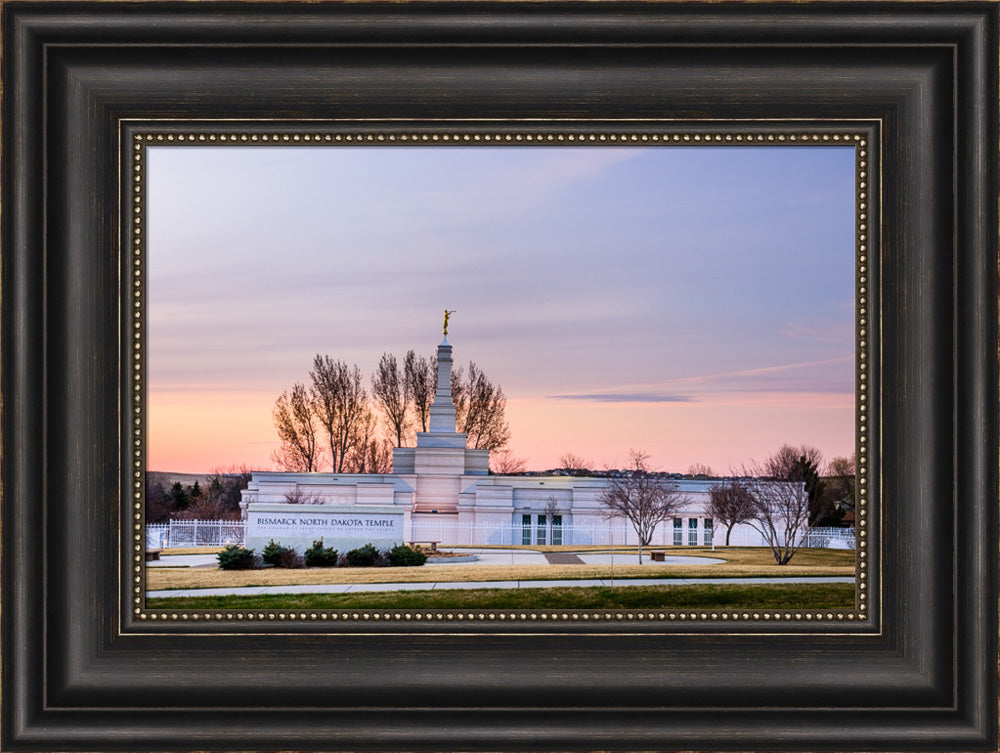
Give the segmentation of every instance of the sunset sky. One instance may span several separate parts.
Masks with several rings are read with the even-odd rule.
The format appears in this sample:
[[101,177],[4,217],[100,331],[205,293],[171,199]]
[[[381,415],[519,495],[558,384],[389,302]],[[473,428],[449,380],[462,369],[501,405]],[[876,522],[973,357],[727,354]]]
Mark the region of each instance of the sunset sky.
[[382,352],[433,354],[441,338],[442,309],[455,309],[448,332],[457,365],[474,360],[507,393],[512,452],[532,469],[554,468],[560,455],[570,451],[599,467],[624,465],[631,447],[649,452],[654,467],[681,472],[700,462],[723,474],[784,444],[815,444],[827,458],[852,454],[854,431],[854,151],[848,146],[464,147],[236,147],[154,146],[148,158],[148,467],[153,471],[198,472],[238,464],[267,469],[278,443],[270,415],[277,395],[306,378],[316,352],[357,364],[369,376]]

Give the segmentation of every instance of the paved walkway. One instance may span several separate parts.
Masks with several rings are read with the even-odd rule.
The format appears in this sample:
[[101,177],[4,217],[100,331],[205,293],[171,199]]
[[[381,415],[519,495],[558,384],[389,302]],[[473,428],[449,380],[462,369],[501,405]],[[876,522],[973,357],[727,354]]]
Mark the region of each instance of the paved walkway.
[[648,552],[644,552],[640,564],[638,554],[633,551],[611,553],[607,552],[601,553],[593,553],[581,552],[579,556],[583,563],[593,565],[608,565],[613,563],[617,565],[640,565],[653,567],[660,566],[691,566],[724,564],[727,560],[705,556],[673,555],[666,555],[663,561],[655,561],[651,559]]
[[[612,586],[612,579],[599,579],[569,580],[527,580],[505,581],[342,584],[258,586],[230,588],[178,589],[171,590],[147,591],[147,597],[211,596],[373,592],[460,589],[507,589],[520,588]],[[728,584],[853,583],[855,577],[762,577],[758,578],[658,578],[614,579],[613,586],[715,584]]]
[[584,562],[576,553],[570,552],[546,552],[544,556],[549,564],[584,564]]

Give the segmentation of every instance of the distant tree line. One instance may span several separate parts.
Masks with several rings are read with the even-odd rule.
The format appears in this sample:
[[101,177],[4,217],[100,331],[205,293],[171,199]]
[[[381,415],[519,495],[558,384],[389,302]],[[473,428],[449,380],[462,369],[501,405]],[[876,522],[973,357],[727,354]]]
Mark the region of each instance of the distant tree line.
[[178,481],[164,483],[165,474],[150,472],[146,474],[146,523],[165,523],[172,519],[233,520],[240,518],[241,491],[248,486],[252,473],[249,469],[242,467],[212,473],[204,486],[197,480],[187,486]]
[[[726,528],[725,542],[728,546],[732,529],[741,522],[750,525],[762,535],[778,564],[787,565],[801,544],[802,536],[808,527],[840,525],[847,511],[853,509],[855,476],[854,458],[834,458],[827,467],[827,476],[820,476],[821,453],[814,447],[785,445],[764,461],[750,464],[711,487],[708,513],[713,521]],[[650,543],[656,527],[683,510],[691,501],[681,493],[674,475],[651,471],[647,454],[632,450],[630,467],[624,472],[611,472],[609,485],[599,497],[607,518],[624,518],[631,523],[639,542],[639,559],[642,563],[642,548]],[[579,470],[585,461],[571,454],[559,458],[568,470]],[[710,468],[699,464],[690,475],[706,479],[714,476]]]
[[[419,356],[411,349],[401,361],[393,354],[383,354],[371,379],[366,383],[358,366],[317,353],[306,382],[298,382],[277,398],[272,413],[280,445],[271,458],[282,470],[300,472],[331,471],[337,473],[391,473],[393,447],[412,446],[417,431],[426,432],[436,387],[437,359]],[[510,460],[504,451],[511,435],[505,416],[506,397],[499,385],[493,383],[475,363],[470,362],[467,369],[455,368],[451,375],[451,390],[456,409],[456,431],[468,434],[467,447],[497,451],[499,461]]]

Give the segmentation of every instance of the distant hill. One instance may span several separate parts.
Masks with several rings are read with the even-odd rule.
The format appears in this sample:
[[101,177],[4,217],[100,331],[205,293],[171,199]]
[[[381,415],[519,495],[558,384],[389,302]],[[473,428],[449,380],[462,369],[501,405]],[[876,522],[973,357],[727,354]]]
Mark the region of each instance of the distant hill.
[[184,473],[153,471],[147,471],[147,480],[152,484],[159,482],[165,489],[169,489],[173,484],[179,482],[184,486],[192,486],[196,481],[204,488],[215,474],[206,474]]

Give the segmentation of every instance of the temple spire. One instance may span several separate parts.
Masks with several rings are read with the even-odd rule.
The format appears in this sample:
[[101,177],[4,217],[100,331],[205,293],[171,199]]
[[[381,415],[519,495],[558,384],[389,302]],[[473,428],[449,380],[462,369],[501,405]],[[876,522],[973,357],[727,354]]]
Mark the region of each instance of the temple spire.
[[[437,384],[434,401],[430,409],[430,432],[437,432],[454,433],[456,429],[456,410],[453,400],[451,388],[452,354],[452,346],[445,340],[437,347]],[[445,324],[447,324],[447,311]]]

